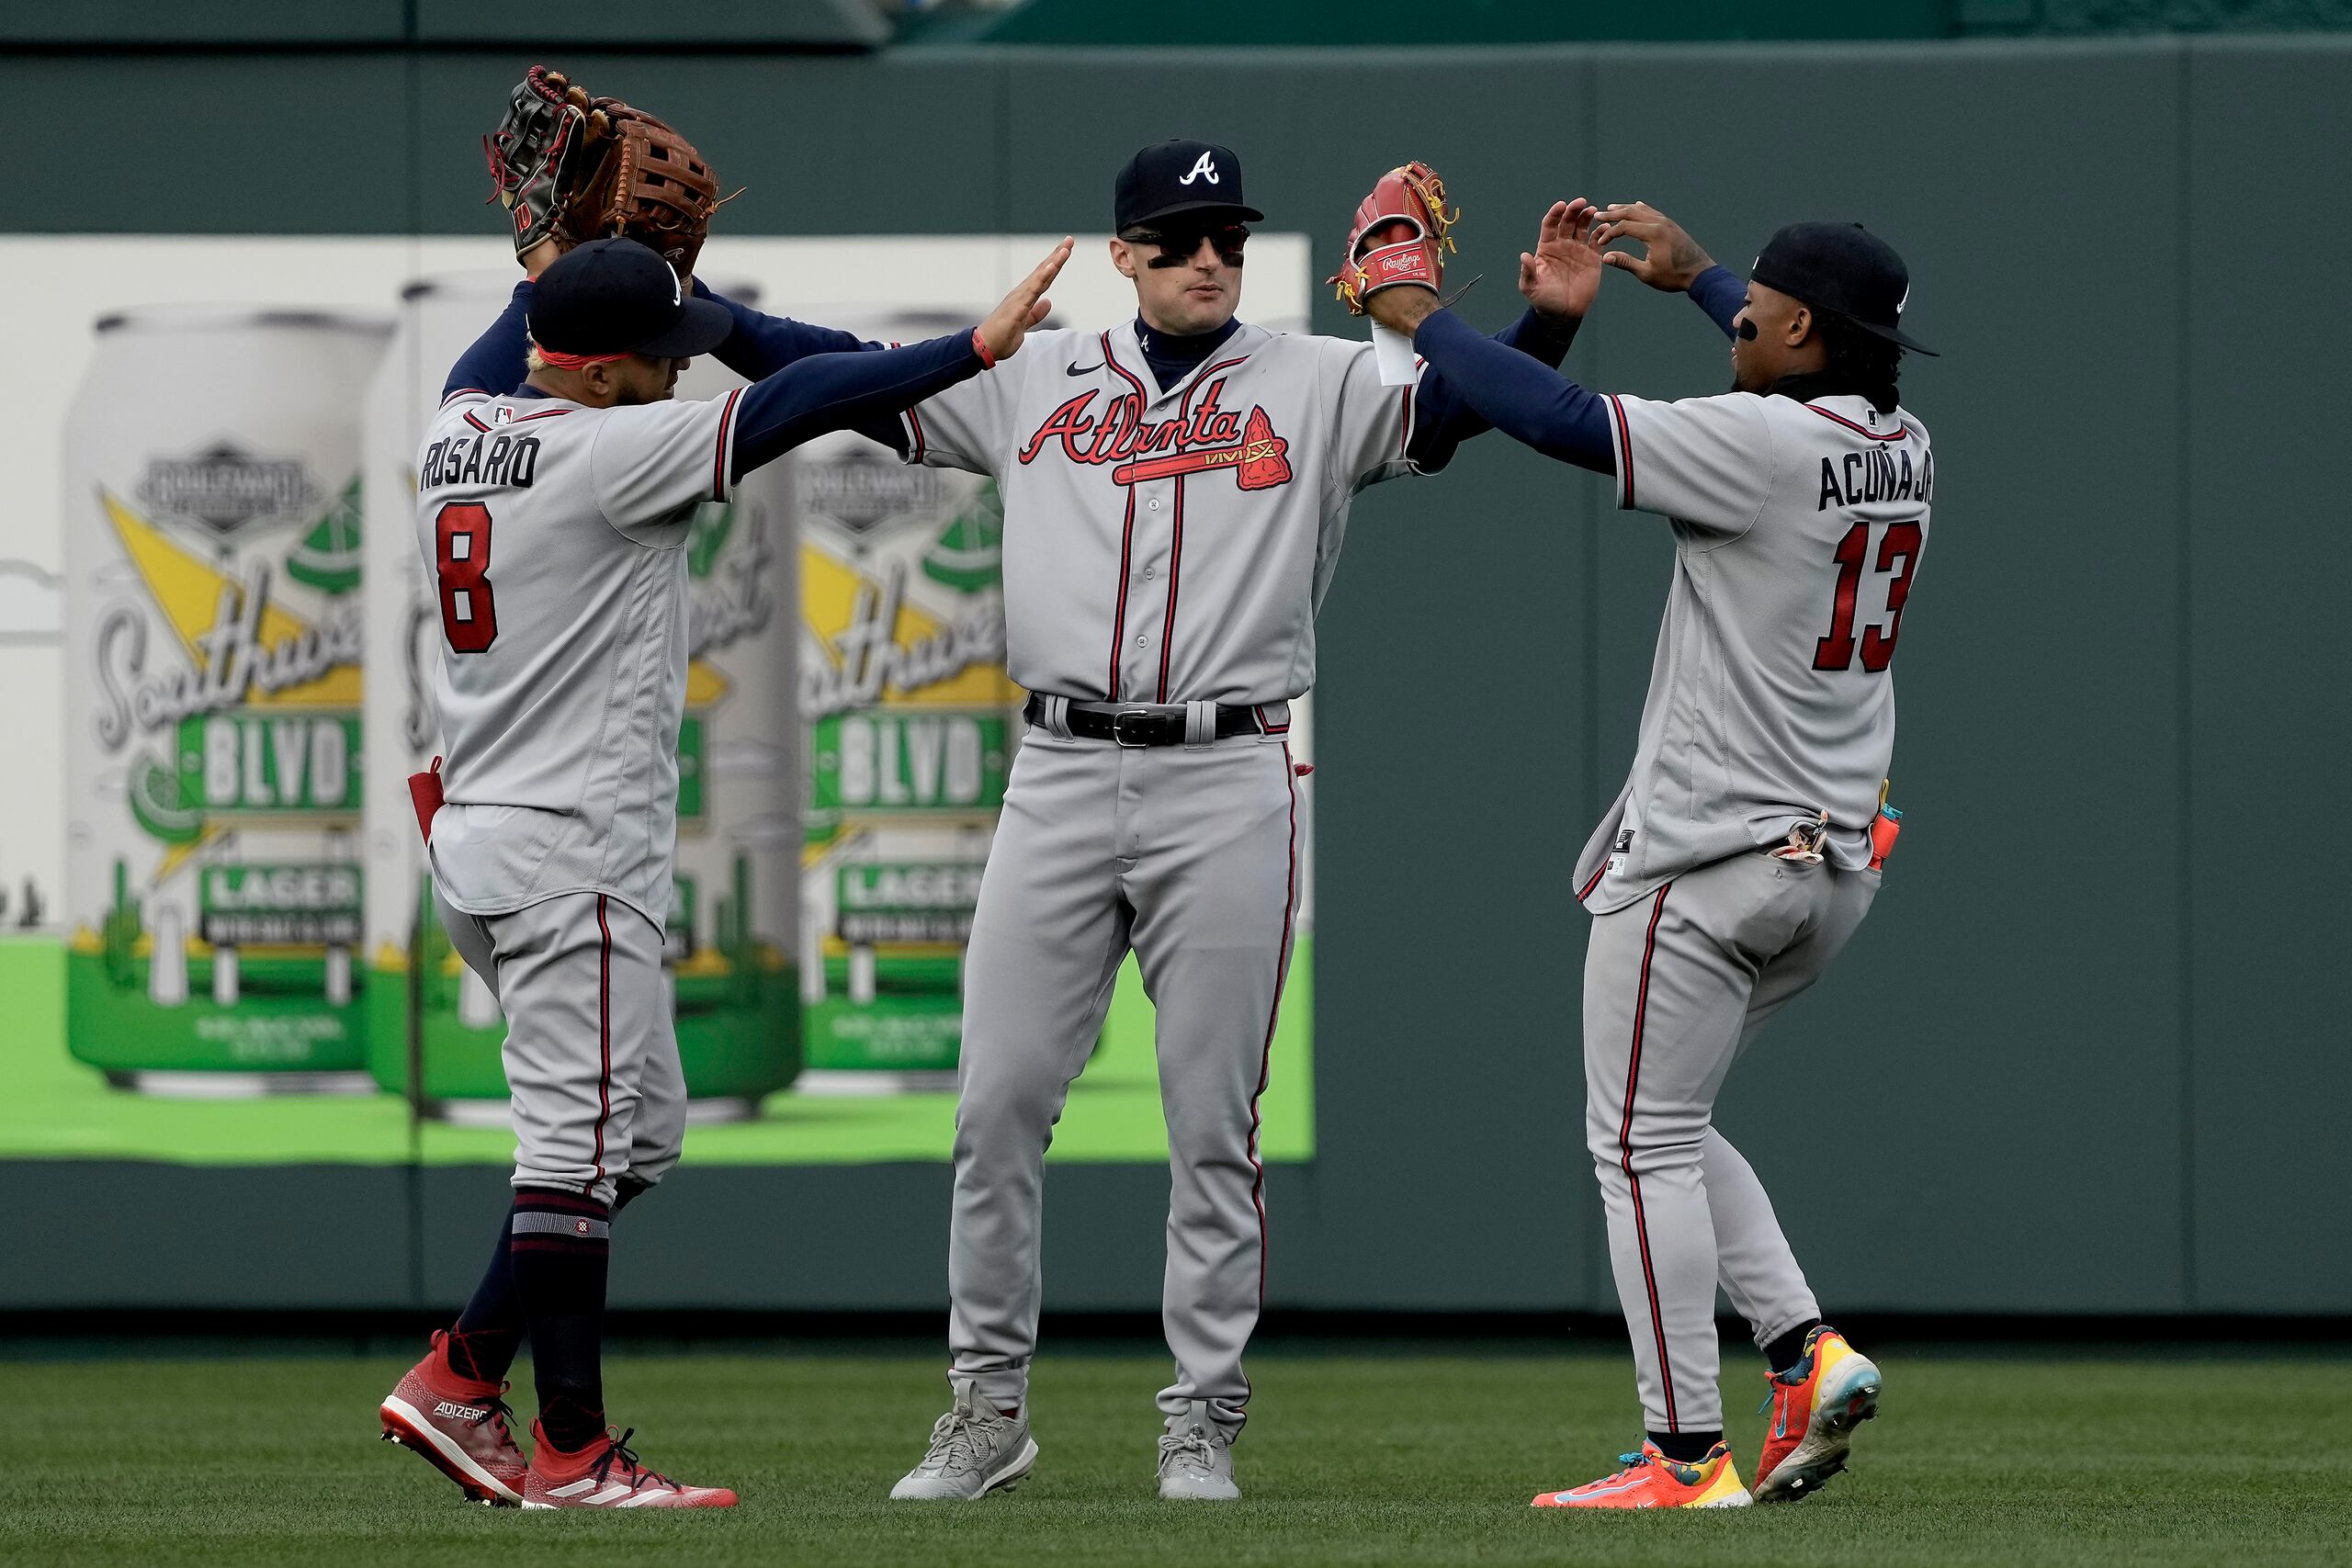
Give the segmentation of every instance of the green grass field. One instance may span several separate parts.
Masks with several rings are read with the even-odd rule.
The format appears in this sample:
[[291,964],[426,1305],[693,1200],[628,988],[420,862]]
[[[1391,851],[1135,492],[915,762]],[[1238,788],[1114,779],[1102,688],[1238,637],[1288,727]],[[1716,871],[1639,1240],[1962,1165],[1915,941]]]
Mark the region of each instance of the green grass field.
[[[1258,1356],[1253,1423],[1236,1457],[1248,1500],[1236,1507],[1159,1504],[1150,1490],[1158,1357],[1079,1351],[1042,1363],[1034,1391],[1040,1467],[1019,1491],[976,1506],[889,1505],[883,1494],[918,1452],[944,1396],[937,1355],[615,1356],[607,1390],[616,1416],[637,1424],[649,1463],[741,1490],[745,1505],[729,1514],[553,1516],[467,1506],[422,1461],[375,1440],[374,1404],[401,1370],[392,1359],[0,1361],[0,1562],[32,1564],[444,1565],[965,1564],[2102,1564],[2333,1563],[2352,1561],[2352,1360],[1888,1353],[1884,1415],[1863,1430],[1855,1469],[1804,1505],[1712,1514],[1539,1514],[1524,1506],[1535,1490],[1589,1480],[1634,1437],[1627,1366],[1611,1355],[1317,1355],[1297,1349]],[[1726,1398],[1744,1466],[1756,1451],[1759,1378],[1744,1364],[1731,1376]]]

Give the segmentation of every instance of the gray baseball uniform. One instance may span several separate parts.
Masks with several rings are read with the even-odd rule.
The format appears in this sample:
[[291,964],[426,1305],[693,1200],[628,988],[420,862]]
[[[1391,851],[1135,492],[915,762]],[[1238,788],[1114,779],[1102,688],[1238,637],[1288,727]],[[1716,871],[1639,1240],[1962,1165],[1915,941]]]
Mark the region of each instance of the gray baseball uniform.
[[[1155,383],[1131,323],[1105,333],[1037,333],[1007,367],[920,404],[906,417],[909,460],[993,474],[1004,495],[1003,566],[1010,673],[1046,702],[1017,756],[978,904],[967,959],[950,1264],[952,1367],[1001,1410],[1023,1404],[1039,1313],[1042,1159],[1068,1092],[1097,1036],[1119,962],[1132,946],[1157,1011],[1157,1049],[1172,1166],[1163,1319],[1177,1373],[1159,1403],[1172,1416],[1204,1399],[1228,1431],[1242,1425],[1249,1389],[1239,1359],[1262,1302],[1265,1243],[1257,1111],[1297,906],[1295,797],[1285,706],[1315,680],[1314,615],[1331,580],[1353,494],[1366,484],[1409,471],[1415,389],[1381,386],[1369,345],[1241,327],[1203,364],[1162,390]],[[1145,750],[1070,734],[1069,703],[1184,705],[1193,743]],[[1255,709],[1252,731],[1215,739],[1216,705]]]
[[452,376],[452,390],[424,437],[418,477],[418,540],[437,592],[445,650],[435,689],[448,760],[429,846],[436,893],[459,951],[497,993],[509,1023],[504,1052],[518,1144],[515,1184],[572,1186],[611,1201],[622,1173],[648,1184],[675,1161],[684,1127],[684,1086],[660,956],[672,889],[681,727],[687,673],[687,542],[697,505],[730,499],[735,477],[814,434],[883,417],[982,369],[976,336],[955,334],[888,354],[782,354],[773,373],[720,399],[595,408],[525,391],[497,397],[478,389],[511,384],[523,358],[521,292]]
[[[1863,398],[1734,395],[1666,402],[1610,397],[1619,505],[1668,515],[1678,558],[1631,777],[1579,859],[1576,886],[1595,918],[1584,979],[1589,1145],[1604,1191],[1615,1277],[1632,1336],[1649,1429],[1699,1432],[1722,1427],[1713,1300],[1718,1278],[1762,1344],[1818,1313],[1755,1172],[1711,1124],[1713,1102],[1734,1058],[1771,1015],[1817,977],[1859,927],[1879,886],[1868,841],[1892,756],[1894,712],[1890,669],[1905,605],[1925,547],[1934,476],[1928,434],[1905,410],[1880,415]],[[1818,860],[1785,856],[1792,829],[1826,817]]]
[[722,400],[597,409],[544,397],[457,394],[426,431],[419,465],[418,541],[438,592],[445,649],[435,689],[448,759],[429,851],[443,918],[462,957],[496,990],[509,1022],[504,1055],[518,1142],[515,1184],[573,1186],[609,1202],[620,1174],[650,1183],[675,1163],[684,1123],[684,1095],[661,962],[674,843],[678,738],[686,677],[684,544],[696,503],[727,499],[737,392]]

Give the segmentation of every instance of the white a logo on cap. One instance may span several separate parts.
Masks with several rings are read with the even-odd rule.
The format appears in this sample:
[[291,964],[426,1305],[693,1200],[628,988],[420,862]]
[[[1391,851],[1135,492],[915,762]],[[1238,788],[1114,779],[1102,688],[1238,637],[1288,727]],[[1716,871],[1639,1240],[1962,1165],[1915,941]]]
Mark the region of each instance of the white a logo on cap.
[[1213,185],[1221,183],[1220,176],[1213,161],[1213,154],[1204,151],[1196,161],[1188,174],[1181,177],[1179,184],[1187,186],[1191,186],[1196,178],[1204,177]]

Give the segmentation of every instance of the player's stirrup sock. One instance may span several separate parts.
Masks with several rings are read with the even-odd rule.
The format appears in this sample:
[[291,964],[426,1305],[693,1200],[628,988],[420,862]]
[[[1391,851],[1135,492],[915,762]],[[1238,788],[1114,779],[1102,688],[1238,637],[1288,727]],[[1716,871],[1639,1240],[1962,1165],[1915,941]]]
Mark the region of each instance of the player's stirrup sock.
[[577,1451],[597,1439],[605,1427],[601,1382],[601,1323],[605,1303],[610,1230],[610,1210],[594,1199],[548,1190],[517,1190],[509,1224],[513,1275],[531,1341],[541,1433],[558,1450]]
[[1698,1432],[1674,1433],[1648,1432],[1648,1439],[1666,1458],[1679,1463],[1690,1464],[1702,1461],[1724,1438],[1721,1429]]
[[503,1382],[519,1346],[526,1326],[515,1287],[509,1249],[512,1233],[511,1214],[502,1218],[490,1262],[474,1292],[444,1342],[448,1369],[459,1377],[492,1386]]
[[1795,1368],[1804,1356],[1807,1338],[1813,1329],[1822,1326],[1822,1320],[1814,1318],[1805,1320],[1783,1334],[1774,1337],[1764,1348],[1768,1365],[1775,1374],[1784,1373]]

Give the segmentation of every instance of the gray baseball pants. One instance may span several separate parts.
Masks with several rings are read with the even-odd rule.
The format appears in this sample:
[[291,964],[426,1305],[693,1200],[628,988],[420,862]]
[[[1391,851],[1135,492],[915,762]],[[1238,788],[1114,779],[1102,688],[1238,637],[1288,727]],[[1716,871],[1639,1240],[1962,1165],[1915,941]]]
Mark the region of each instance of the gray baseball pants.
[[1128,749],[1041,724],[1029,728],[1017,756],[980,890],[967,953],[949,1264],[953,1375],[976,1377],[981,1396],[1001,1410],[1024,1404],[1042,1293],[1040,1247],[1043,1159],[1069,1089],[1094,1046],[1122,959],[1132,947],[1156,1012],[1156,1051],[1171,1168],[1162,1321],[1177,1371],[1158,1403],[1171,1416],[1204,1399],[1228,1433],[1243,1425],[1250,1389],[1240,1357],[1261,1307],[1266,1240],[1257,1115],[1296,908],[1296,802],[1289,752],[1280,737],[1243,735],[1198,746]]
[[1711,1123],[1714,1103],[1732,1062],[1776,1011],[1814,982],[1858,929],[1880,885],[1880,873],[1786,862],[1760,852],[1733,857],[1684,874],[1623,909],[1595,917],[1588,953],[1584,996],[1588,1140],[1604,1197],[1614,1277],[1631,1335],[1647,1431],[1704,1431],[1723,1427],[1714,1303],[1718,1280],[1761,1346],[1819,1312],[1754,1169]]
[[674,1033],[661,934],[647,919],[623,901],[595,893],[562,894],[504,915],[477,916],[454,908],[435,890],[438,914],[461,958],[494,990],[507,1022],[503,1056],[517,1143],[513,1185],[565,1189],[613,1203],[620,1177],[650,1185],[675,1165],[682,1148],[687,1100]]

